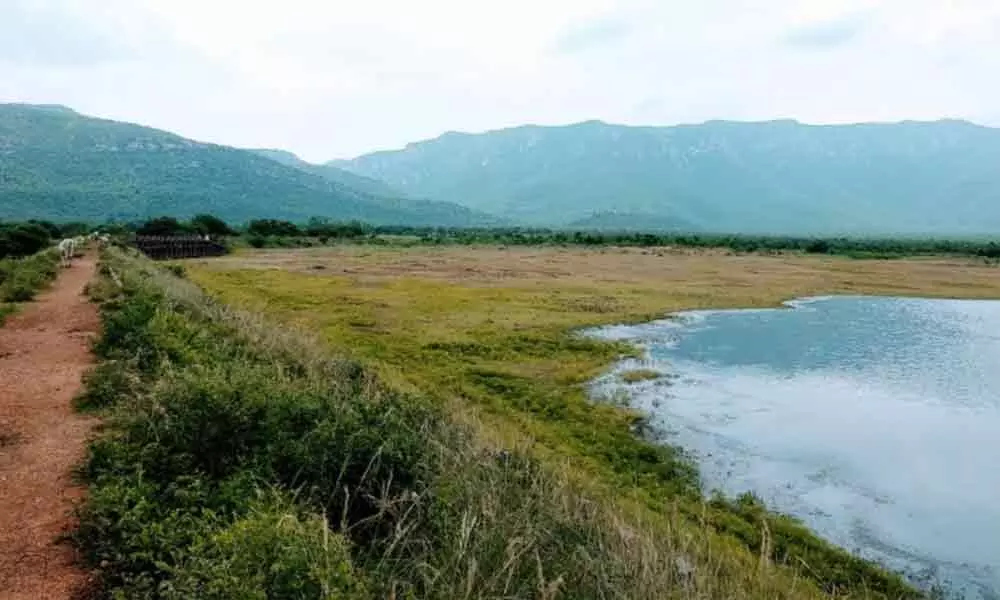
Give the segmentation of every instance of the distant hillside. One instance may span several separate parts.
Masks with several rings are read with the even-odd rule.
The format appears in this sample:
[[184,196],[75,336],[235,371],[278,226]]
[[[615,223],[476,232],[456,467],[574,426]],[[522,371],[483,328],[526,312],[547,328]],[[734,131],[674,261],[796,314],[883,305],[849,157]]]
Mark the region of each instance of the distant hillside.
[[243,150],[195,142],[167,132],[131,124],[86,117],[65,107],[0,104],[0,219],[42,218],[60,220],[138,219],[156,215],[186,217],[207,211],[234,222],[262,217],[301,219],[316,216],[393,224],[465,225],[489,222],[490,218],[459,206],[443,203],[411,206],[336,182]]
[[322,177],[338,186],[342,186],[365,193],[371,201],[385,209],[413,212],[421,216],[422,221],[413,224],[440,225],[458,225],[483,226],[508,224],[508,221],[450,202],[409,198],[401,192],[376,179],[356,174],[329,164],[315,164],[304,161],[292,152],[274,149],[255,149],[251,151],[285,165]]
[[652,232],[694,232],[701,230],[699,226],[687,221],[663,215],[610,211],[608,212],[597,212],[586,218],[570,222],[565,226],[570,229],[604,231],[633,231],[638,230]]
[[278,149],[253,149],[252,151],[282,164],[321,176],[336,183],[373,195],[400,198],[406,196],[401,192],[378,180],[353,173],[329,164],[315,164],[304,161],[292,152]]
[[678,127],[630,127],[591,122],[562,127],[527,126],[479,134],[451,133],[395,151],[379,152],[335,165],[380,180],[408,194],[459,203],[476,209],[538,225],[564,225],[590,218],[595,213],[626,213],[659,216],[705,230],[765,233],[873,234],[878,233],[958,234],[1000,232],[1000,131],[960,121],[918,122],[811,127],[790,120],[758,123],[715,122]]

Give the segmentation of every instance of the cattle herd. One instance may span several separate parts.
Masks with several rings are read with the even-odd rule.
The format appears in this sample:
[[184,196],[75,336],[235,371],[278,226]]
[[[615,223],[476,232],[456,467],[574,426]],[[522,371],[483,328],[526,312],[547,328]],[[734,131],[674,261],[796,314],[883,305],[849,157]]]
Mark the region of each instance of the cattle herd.
[[94,232],[86,236],[79,236],[72,238],[66,238],[57,243],[57,247],[60,254],[61,265],[65,267],[71,266],[72,262],[76,255],[78,249],[83,248],[87,243],[96,241],[103,246],[110,243],[110,237],[106,234],[98,232]]

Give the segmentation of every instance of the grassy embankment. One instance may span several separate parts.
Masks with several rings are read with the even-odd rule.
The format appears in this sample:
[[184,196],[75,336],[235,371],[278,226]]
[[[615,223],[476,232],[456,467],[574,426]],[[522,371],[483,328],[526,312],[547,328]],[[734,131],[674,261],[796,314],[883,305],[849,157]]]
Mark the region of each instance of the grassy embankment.
[[1000,297],[996,270],[962,261],[902,261],[891,263],[796,257],[728,257],[721,254],[626,250],[604,251],[460,248],[403,251],[344,248],[335,250],[262,253],[227,258],[190,269],[193,278],[230,303],[265,311],[321,336],[397,385],[431,398],[458,421],[475,412],[480,436],[496,444],[519,448],[551,469],[558,469],[593,496],[631,518],[654,519],[670,514],[659,526],[643,526],[652,538],[677,540],[690,536],[714,544],[715,560],[730,569],[729,577],[752,580],[751,554],[788,566],[775,571],[812,581],[827,591],[859,590],[896,596],[908,593],[898,580],[822,542],[793,521],[766,514],[751,501],[702,503],[696,492],[694,471],[677,451],[644,443],[631,434],[641,417],[609,406],[593,406],[582,387],[629,348],[581,339],[569,333],[578,327],[647,319],[684,308],[768,306],[794,296],[843,292],[978,297]]
[[[767,515],[753,503],[705,505],[693,495],[691,470],[673,451],[645,444],[628,433],[635,416],[588,403],[572,385],[622,349],[573,339],[554,326],[548,342],[539,328],[507,322],[492,330],[499,355],[481,358],[482,345],[454,324],[498,300],[485,321],[545,314],[537,293],[439,281],[347,281],[284,273],[197,271],[197,278],[250,303],[270,300],[276,315],[313,324],[327,309],[397,311],[398,321],[361,322],[357,313],[343,327],[358,328],[355,351],[376,353],[365,337],[413,345],[407,336],[378,334],[372,327],[431,327],[430,318],[451,329],[410,348],[429,364],[408,363],[412,372],[366,358],[395,383],[387,386],[366,365],[329,357],[329,346],[207,298],[197,286],[143,260],[112,251],[90,293],[103,305],[104,329],[96,348],[103,361],[90,377],[79,407],[103,413],[107,424],[81,471],[91,485],[76,539],[87,561],[100,570],[106,593],[117,597],[216,598],[823,598],[817,581],[855,597],[908,597],[914,594],[897,580],[818,541],[793,523]],[[502,368],[553,369],[557,358],[575,358],[580,372],[558,384],[539,373],[514,380],[539,390],[495,386],[508,378]],[[595,322],[612,315],[589,312],[612,301],[589,299],[578,292],[562,298],[575,311],[560,328],[584,314]],[[287,312],[285,291],[308,303],[297,319]],[[385,342],[388,357],[403,358],[407,351]],[[467,402],[455,401],[457,386],[467,386]],[[330,321],[324,337],[338,339],[338,328]],[[579,445],[588,426],[591,446]],[[451,376],[443,373],[449,355]]]
[[0,326],[5,318],[15,310],[18,304],[32,300],[38,291],[55,278],[58,271],[58,256],[54,251],[46,250],[24,258],[17,259],[9,258],[0,260]]

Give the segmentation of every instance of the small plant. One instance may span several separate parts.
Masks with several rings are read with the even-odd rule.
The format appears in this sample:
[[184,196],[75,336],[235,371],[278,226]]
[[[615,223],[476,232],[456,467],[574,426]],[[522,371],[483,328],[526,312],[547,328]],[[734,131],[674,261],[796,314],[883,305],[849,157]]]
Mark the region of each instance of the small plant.
[[186,270],[184,266],[180,264],[174,263],[166,265],[167,271],[177,277],[182,278],[186,278]]
[[289,502],[278,499],[251,508],[248,514],[196,544],[190,556],[176,570],[164,598],[182,600],[193,598],[232,600],[315,598],[321,600],[345,600],[366,597],[365,587],[352,564],[348,543],[344,537],[330,532],[328,523],[320,517],[299,514],[299,509]]
[[31,301],[41,289],[57,275],[57,258],[54,252],[44,251],[37,254],[20,259],[12,259],[0,260],[0,303],[19,303]]
[[90,370],[84,377],[84,385],[83,390],[75,400],[75,405],[78,410],[86,411],[106,409],[115,405],[123,398],[131,397],[135,392],[139,383],[127,365],[119,361],[105,361]]
[[632,369],[621,373],[620,376],[623,382],[627,384],[633,384],[646,381],[656,380],[662,378],[663,374],[657,371],[650,369]]

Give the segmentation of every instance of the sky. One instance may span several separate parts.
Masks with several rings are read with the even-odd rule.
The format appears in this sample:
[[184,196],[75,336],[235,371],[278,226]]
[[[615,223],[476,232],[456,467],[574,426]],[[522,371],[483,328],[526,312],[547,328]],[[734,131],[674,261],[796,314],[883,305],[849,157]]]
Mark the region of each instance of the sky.
[[0,0],[0,102],[61,103],[87,114],[150,125],[199,140],[243,147],[283,148],[316,162],[399,147],[449,131],[481,131],[524,124],[563,124],[593,119],[636,125],[668,125],[718,119],[749,120],[792,118],[813,124],[959,117],[1000,127],[1000,0],[236,0]]

